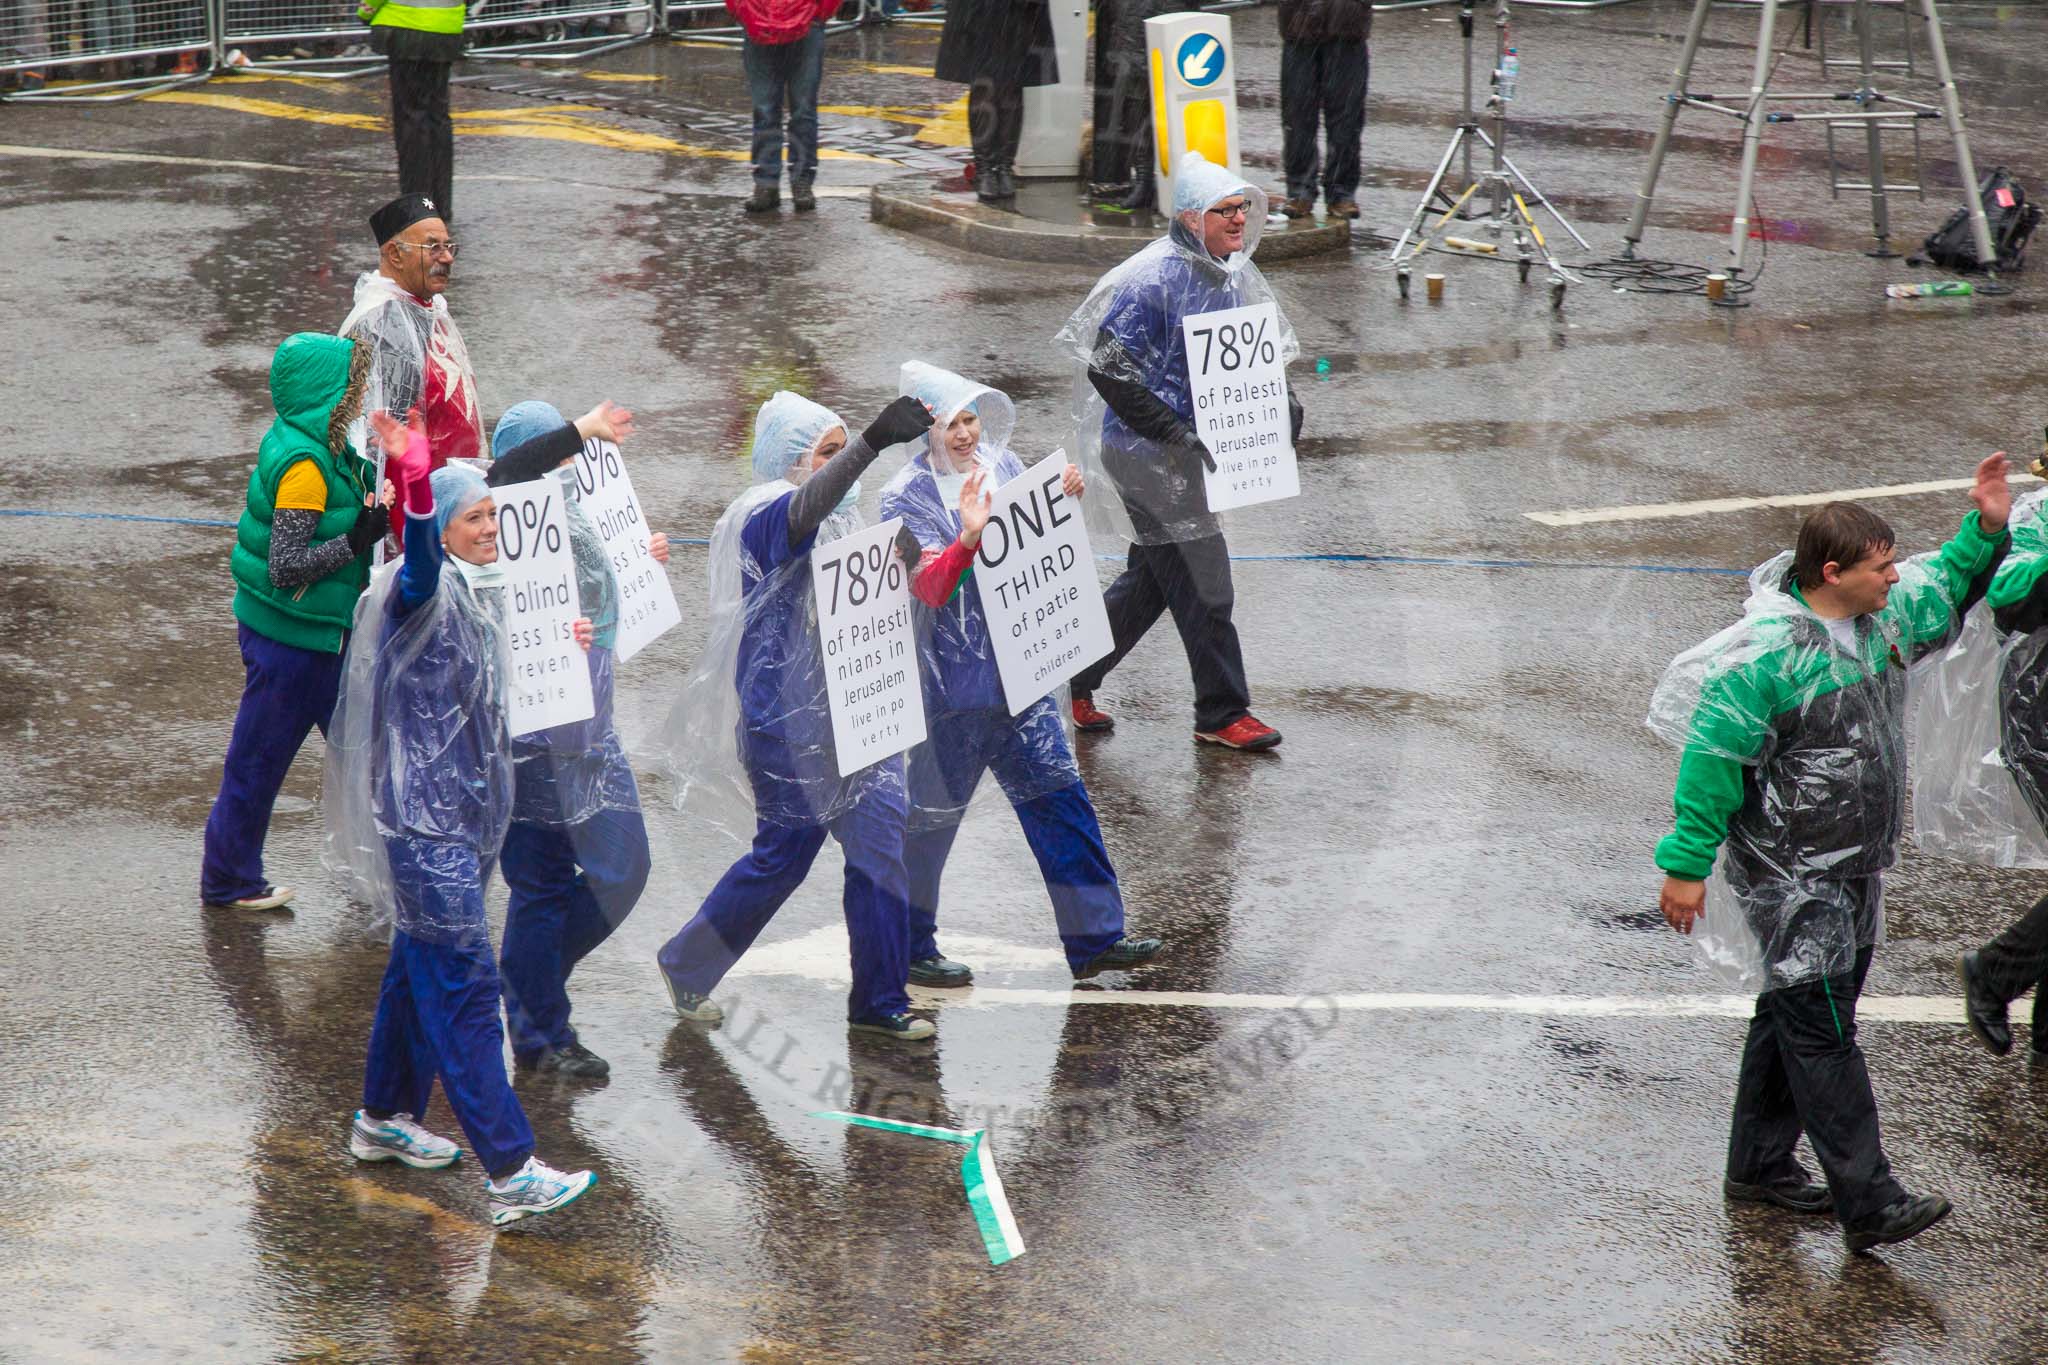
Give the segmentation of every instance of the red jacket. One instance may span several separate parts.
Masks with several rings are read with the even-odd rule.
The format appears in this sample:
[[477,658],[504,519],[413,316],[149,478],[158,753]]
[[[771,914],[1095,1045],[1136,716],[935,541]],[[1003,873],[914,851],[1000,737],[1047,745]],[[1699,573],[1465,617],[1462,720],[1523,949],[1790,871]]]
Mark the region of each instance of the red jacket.
[[725,6],[744,29],[748,38],[755,42],[770,45],[787,44],[803,38],[815,23],[831,18],[840,7],[841,0],[725,0]]

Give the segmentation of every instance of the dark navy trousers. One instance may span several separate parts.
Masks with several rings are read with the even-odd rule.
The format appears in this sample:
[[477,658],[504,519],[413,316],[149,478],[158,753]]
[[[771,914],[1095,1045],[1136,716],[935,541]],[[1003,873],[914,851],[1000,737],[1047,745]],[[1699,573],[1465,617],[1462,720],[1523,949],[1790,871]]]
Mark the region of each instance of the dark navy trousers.
[[903,1013],[910,1007],[906,991],[908,908],[903,854],[906,806],[899,792],[870,792],[828,825],[784,825],[760,822],[750,852],[730,867],[692,919],[659,952],[661,969],[678,988],[708,996],[783,904],[803,882],[828,833],[839,841],[845,854],[844,912],[850,943],[852,985],[849,997],[849,1019]]
[[[431,874],[421,870],[405,838],[385,840],[403,920],[438,927],[431,940],[396,928],[370,1037],[363,1095],[366,1110],[407,1113],[424,1122],[434,1079],[439,1076],[447,1101],[478,1159],[492,1179],[501,1179],[518,1170],[533,1153],[534,1136],[506,1073],[499,1008],[501,983],[491,952],[483,901],[482,868],[465,885],[447,876],[444,861]],[[459,923],[474,926],[459,932],[442,930]]]
[[221,784],[205,828],[201,883],[201,897],[208,904],[222,904],[268,891],[262,853],[273,806],[295,756],[315,725],[325,735],[337,698],[343,655],[307,650],[274,641],[242,624],[237,624],[246,684],[225,757]]
[[514,1054],[534,1057],[549,1047],[564,1047],[576,1040],[566,984],[577,964],[608,937],[631,912],[644,889],[651,870],[650,847],[641,812],[606,809],[566,829],[515,821],[508,828],[499,864],[510,891],[501,957],[506,1013]]

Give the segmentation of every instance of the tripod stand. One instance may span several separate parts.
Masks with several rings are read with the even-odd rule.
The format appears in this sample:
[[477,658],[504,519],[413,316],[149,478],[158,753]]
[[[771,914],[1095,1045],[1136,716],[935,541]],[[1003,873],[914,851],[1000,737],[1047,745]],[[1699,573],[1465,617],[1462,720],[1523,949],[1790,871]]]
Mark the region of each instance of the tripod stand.
[[[1511,93],[1500,89],[1499,74],[1507,57],[1508,0],[1495,0],[1496,57],[1494,86],[1486,101],[1493,127],[1491,135],[1480,123],[1473,106],[1474,0],[1464,0],[1459,16],[1464,54],[1462,117],[1412,217],[1391,252],[1401,298],[1409,297],[1411,264],[1416,256],[1433,248],[1453,254],[1495,255],[1498,246],[1439,238],[1482,188],[1490,193],[1491,209],[1482,229],[1496,238],[1512,233],[1520,281],[1526,283],[1537,254],[1548,265],[1553,308],[1560,307],[1570,276],[1551,249],[1521,191],[1545,209],[1583,249],[1591,246],[1506,155],[1506,106]],[[1475,138],[1492,152],[1492,168],[1475,180],[1471,144]],[[1453,197],[1445,187],[1446,175],[1461,153],[1466,190]],[[1422,223],[1440,200],[1450,205],[1425,234]]]

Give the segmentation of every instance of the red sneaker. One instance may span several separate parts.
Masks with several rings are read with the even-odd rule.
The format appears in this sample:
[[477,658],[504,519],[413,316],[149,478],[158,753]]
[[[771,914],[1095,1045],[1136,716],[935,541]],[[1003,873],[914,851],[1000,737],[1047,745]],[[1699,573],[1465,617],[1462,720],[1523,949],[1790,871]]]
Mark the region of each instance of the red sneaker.
[[1071,713],[1076,729],[1085,732],[1105,732],[1111,730],[1114,725],[1113,717],[1095,707],[1091,697],[1076,696],[1072,698]]
[[1214,732],[1195,731],[1195,737],[1200,741],[1222,745],[1235,750],[1256,751],[1271,749],[1281,743],[1282,735],[1248,714],[1222,729]]

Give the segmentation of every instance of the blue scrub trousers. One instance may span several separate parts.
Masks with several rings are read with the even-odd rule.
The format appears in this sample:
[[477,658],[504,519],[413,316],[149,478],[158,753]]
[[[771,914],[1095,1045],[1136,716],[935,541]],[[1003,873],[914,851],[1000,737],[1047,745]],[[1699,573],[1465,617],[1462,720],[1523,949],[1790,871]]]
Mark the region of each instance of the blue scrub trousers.
[[325,735],[337,698],[344,654],[307,650],[275,641],[239,623],[238,634],[245,671],[245,686],[225,758],[221,786],[206,823],[201,878],[202,901],[221,905],[269,891],[261,855],[273,806],[296,754],[315,725]]
[[559,829],[515,820],[508,828],[499,864],[511,893],[500,961],[508,1023],[514,1055],[532,1059],[548,1047],[563,1048],[576,1041],[566,983],[574,968],[630,914],[645,887],[652,867],[648,837],[640,811],[606,809],[575,825]]
[[657,955],[662,970],[678,988],[708,996],[806,876],[829,831],[845,853],[844,913],[849,936],[852,973],[849,1020],[906,1013],[908,906],[903,854],[906,805],[899,791],[870,791],[827,825],[783,825],[760,821],[751,851],[728,870],[690,921]]
[[904,844],[910,891],[910,961],[936,956],[935,927],[941,876],[961,818],[983,774],[992,772],[1010,801],[1041,870],[1071,970],[1077,971],[1124,936],[1125,914],[1116,875],[1105,848],[1092,802],[1076,770],[1053,704],[1045,701],[1014,718],[1001,707],[930,714],[929,740],[911,753],[906,777],[917,818]]
[[[506,1075],[499,1010],[500,980],[491,953],[483,900],[483,868],[464,885],[446,876],[448,845],[435,844],[434,875],[424,873],[408,839],[386,838],[399,907],[399,918],[371,1032],[363,1094],[366,1110],[407,1113],[424,1122],[433,1082],[438,1074],[445,1097],[480,1163],[494,1180],[516,1172],[534,1152],[534,1135]],[[406,925],[437,926],[431,939],[407,931]],[[445,925],[472,924],[465,932],[445,932]]]

